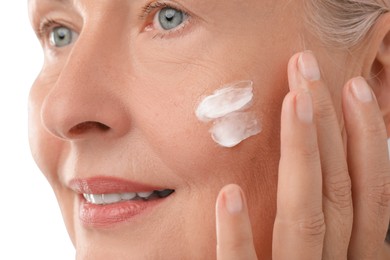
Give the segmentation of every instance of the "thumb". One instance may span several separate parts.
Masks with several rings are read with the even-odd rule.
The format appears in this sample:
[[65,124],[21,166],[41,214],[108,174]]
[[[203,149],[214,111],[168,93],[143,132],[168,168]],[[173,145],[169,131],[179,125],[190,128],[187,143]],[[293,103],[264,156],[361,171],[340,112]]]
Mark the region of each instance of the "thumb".
[[242,259],[253,260],[257,259],[256,252],[254,247],[251,226],[244,194],[239,186],[234,184],[230,184],[224,187],[223,187],[218,196],[216,206],[217,242],[217,260],[231,260]]

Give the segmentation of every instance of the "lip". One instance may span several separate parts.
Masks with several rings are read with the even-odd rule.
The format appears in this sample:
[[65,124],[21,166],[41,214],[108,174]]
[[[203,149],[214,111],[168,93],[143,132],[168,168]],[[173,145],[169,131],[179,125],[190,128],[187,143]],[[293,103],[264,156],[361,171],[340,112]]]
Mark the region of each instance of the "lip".
[[112,225],[130,221],[134,218],[145,214],[153,209],[158,205],[166,201],[168,199],[166,198],[148,201],[127,201],[111,204],[101,205],[97,205],[86,202],[83,198],[80,197],[81,201],[79,209],[79,218],[82,224],[89,227],[104,227],[106,228],[112,226]]
[[141,192],[165,189],[166,187],[161,187],[148,185],[134,182],[126,180],[113,177],[91,177],[93,178],[82,179],[78,178],[70,180],[69,187],[76,192],[82,194],[82,193],[89,194],[105,194],[114,193],[137,192]]
[[84,226],[100,228],[107,228],[113,225],[131,221],[137,217],[149,213],[159,205],[167,201],[172,195],[165,198],[161,198],[152,200],[144,200],[122,201],[117,203],[98,205],[87,202],[83,196],[82,193],[93,194],[105,194],[116,193],[137,192],[159,190],[164,189],[161,187],[152,186],[133,182],[126,180],[110,177],[93,177],[95,178],[81,179],[74,179],[69,182],[69,187],[80,195],[78,196],[79,206],[79,219]]

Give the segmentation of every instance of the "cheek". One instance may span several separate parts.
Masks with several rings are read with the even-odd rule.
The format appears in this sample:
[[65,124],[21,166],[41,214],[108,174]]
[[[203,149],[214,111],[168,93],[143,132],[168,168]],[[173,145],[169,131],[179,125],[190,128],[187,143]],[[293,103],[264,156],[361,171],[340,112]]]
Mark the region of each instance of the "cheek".
[[180,95],[180,91],[176,91],[177,95],[172,92],[168,95],[163,93],[159,95],[149,95],[139,94],[140,99],[134,105],[133,111],[134,111],[132,120],[135,127],[142,128],[143,137],[154,152],[172,171],[177,173],[183,177],[188,174],[191,176],[196,172],[202,172],[206,170],[207,166],[205,161],[209,158],[207,154],[211,152],[212,141],[206,127],[197,120],[194,111],[194,100],[191,96],[184,93]]
[[[176,91],[162,92],[159,87],[165,86],[165,82],[159,81],[145,87],[142,92],[132,93],[139,98],[133,102],[128,102],[132,105],[133,116],[132,120],[135,127],[142,128],[143,137],[147,140],[148,145],[170,170],[192,185],[207,186],[220,186],[216,183],[235,182],[245,176],[249,177],[258,173],[254,171],[262,158],[273,160],[268,152],[278,145],[274,137],[279,125],[273,122],[278,122],[275,118],[279,113],[278,109],[274,110],[270,116],[271,120],[262,116],[258,117],[267,124],[267,129],[258,136],[252,137],[233,148],[223,148],[213,141],[209,132],[212,123],[200,122],[197,118],[195,112],[202,93],[211,92],[220,85],[209,84],[215,87],[207,89],[195,84],[183,87],[181,82],[166,85],[167,88],[176,86]],[[258,96],[258,100],[253,107],[253,111],[261,111],[260,107],[264,104]],[[159,86],[146,95],[145,91],[153,85]],[[277,103],[271,104],[266,106],[277,106]],[[272,126],[268,121],[273,123]]]
[[[235,178],[251,165],[254,157],[267,157],[262,155],[271,150],[275,151],[279,149],[276,135],[279,131],[280,108],[283,98],[288,88],[287,84],[286,65],[290,55],[290,51],[279,52],[276,56],[269,52],[269,48],[260,48],[256,46],[241,48],[243,44],[247,46],[247,42],[215,37],[208,45],[207,37],[195,37],[204,40],[204,44],[200,43],[187,45],[183,42],[177,46],[168,48],[164,46],[150,46],[146,48],[137,48],[140,50],[135,57],[137,78],[142,84],[142,89],[132,93],[138,99],[133,105],[132,111],[137,111],[133,116],[137,125],[144,126],[143,131],[150,145],[164,162],[175,172],[185,176],[188,182],[205,183],[212,178],[221,180]],[[223,148],[216,144],[211,138],[209,131],[211,124],[198,121],[195,112],[202,96],[208,95],[225,84],[245,79],[254,80],[255,105],[250,109],[257,114],[264,127],[264,131],[257,137],[249,139],[233,149]],[[237,52],[232,53],[232,49],[237,48]],[[231,53],[227,58],[226,53]],[[268,156],[268,160],[274,160]]]

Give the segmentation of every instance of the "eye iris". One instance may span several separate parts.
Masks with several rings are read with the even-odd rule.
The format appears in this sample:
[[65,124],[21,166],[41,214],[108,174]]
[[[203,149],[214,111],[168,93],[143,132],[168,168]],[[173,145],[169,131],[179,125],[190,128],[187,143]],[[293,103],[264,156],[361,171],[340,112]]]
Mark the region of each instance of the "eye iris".
[[162,9],[161,9],[158,16],[159,16],[159,22],[161,27],[165,30],[170,30],[180,25],[184,21],[185,15],[183,12],[170,7],[166,7]]
[[68,45],[72,42],[72,34],[71,30],[65,27],[56,27],[58,28],[54,28],[51,34],[50,39],[52,45],[58,47],[62,47]]

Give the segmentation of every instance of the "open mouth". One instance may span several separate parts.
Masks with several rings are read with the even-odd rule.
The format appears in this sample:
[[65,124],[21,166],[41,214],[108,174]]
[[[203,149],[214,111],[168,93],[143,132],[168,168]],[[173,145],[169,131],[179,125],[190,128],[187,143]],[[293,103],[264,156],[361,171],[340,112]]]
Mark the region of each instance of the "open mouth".
[[168,197],[170,195],[175,191],[171,189],[166,189],[164,190],[157,190],[145,192],[131,192],[121,193],[99,194],[91,194],[83,193],[83,196],[87,202],[96,205],[104,205],[117,203],[125,201],[148,201],[155,200]]
[[[166,189],[160,186],[153,186],[108,176],[98,176],[86,179],[74,179],[69,182],[68,186],[77,194],[79,194],[79,216],[81,223],[87,226],[97,228],[102,227],[107,228],[119,223],[130,222],[138,216],[143,216],[160,214],[164,207],[158,205],[168,204],[172,195],[175,191],[174,189]],[[140,221],[144,221],[148,218],[136,218]]]

